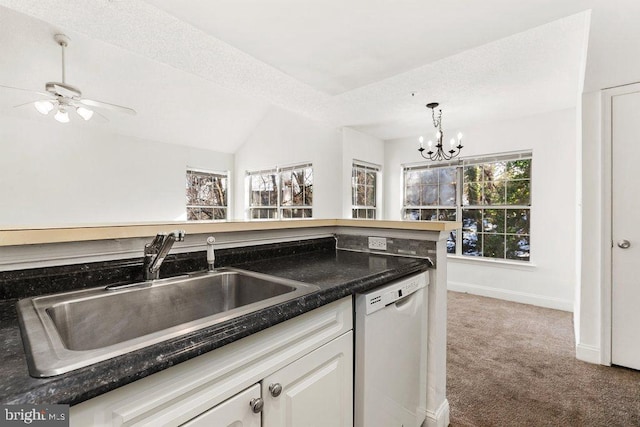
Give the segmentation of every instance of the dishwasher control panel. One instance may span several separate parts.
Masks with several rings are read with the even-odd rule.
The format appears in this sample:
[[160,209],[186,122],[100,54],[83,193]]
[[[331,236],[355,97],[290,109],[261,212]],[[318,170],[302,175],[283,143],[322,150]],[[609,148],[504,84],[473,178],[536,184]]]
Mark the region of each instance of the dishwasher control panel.
[[428,282],[428,275],[424,273],[416,275],[387,284],[376,290],[371,291],[366,294],[366,314],[368,315],[412,294],[418,290],[427,286]]

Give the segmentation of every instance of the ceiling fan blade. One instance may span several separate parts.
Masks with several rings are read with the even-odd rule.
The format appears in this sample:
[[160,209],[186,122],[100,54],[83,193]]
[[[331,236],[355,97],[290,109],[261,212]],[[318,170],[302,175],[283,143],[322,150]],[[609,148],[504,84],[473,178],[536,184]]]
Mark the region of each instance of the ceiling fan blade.
[[33,104],[38,101],[31,101],[26,103],[15,105],[14,104],[13,108],[17,108],[29,105],[33,105]]
[[94,100],[82,98],[76,101],[89,106],[108,109],[132,115],[137,115],[136,111],[130,108],[122,106]]
[[22,104],[14,105],[13,108],[18,108],[26,106],[33,106],[39,112],[44,115],[48,115],[52,111],[59,105],[59,101],[50,99],[44,100],[39,100],[32,101]]
[[100,113],[94,110],[93,109],[95,117],[97,118],[99,122],[103,122],[104,123],[109,122],[109,120],[107,117]]
[[44,96],[51,98],[52,95],[49,93],[36,91],[34,90],[21,88],[3,85],[0,85],[1,88],[24,91],[27,92]]

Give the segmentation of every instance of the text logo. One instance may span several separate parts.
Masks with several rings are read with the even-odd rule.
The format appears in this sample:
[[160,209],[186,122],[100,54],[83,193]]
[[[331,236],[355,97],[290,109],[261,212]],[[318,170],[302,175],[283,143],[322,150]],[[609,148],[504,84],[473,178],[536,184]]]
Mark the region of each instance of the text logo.
[[69,405],[0,405],[0,427],[21,426],[52,427],[69,427]]

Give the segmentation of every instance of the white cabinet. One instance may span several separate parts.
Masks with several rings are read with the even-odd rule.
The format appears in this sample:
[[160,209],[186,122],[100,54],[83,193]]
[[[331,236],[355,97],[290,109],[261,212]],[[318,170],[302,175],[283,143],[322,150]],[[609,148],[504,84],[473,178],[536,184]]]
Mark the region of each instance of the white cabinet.
[[[352,337],[353,321],[351,296],[334,302],[172,367],[99,396],[70,408],[70,427],[105,426],[228,426],[265,426],[270,427],[291,426],[352,426]],[[254,414],[248,402],[257,397],[264,399],[264,407],[262,413]],[[278,399],[274,399],[267,387],[273,382],[279,382],[284,389]]]
[[204,413],[192,420],[184,424],[183,427],[209,427],[213,426],[224,427],[261,427],[261,414],[252,410],[250,403],[255,399],[260,398],[260,386],[257,384],[238,394]]
[[[183,425],[183,427],[295,427],[303,426],[307,427],[320,426],[345,427],[352,426],[353,354],[353,333],[348,332],[263,379],[261,384],[257,384],[216,406]],[[261,398],[261,411],[254,412],[252,404]]]
[[353,333],[348,332],[264,379],[262,383],[262,394],[264,401],[263,427],[306,427],[321,426],[344,427],[353,426]]

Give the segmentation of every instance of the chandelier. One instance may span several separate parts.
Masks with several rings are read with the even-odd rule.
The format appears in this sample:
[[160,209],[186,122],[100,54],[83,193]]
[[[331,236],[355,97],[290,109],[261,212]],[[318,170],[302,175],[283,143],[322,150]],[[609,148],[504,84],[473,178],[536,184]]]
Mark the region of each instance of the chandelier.
[[435,147],[432,140],[427,141],[427,148],[424,147],[424,139],[421,135],[419,138],[420,146],[418,150],[421,156],[425,159],[435,161],[450,160],[458,156],[463,147],[461,143],[462,138],[462,134],[458,132],[457,139],[457,146],[455,137],[450,139],[448,150],[443,147],[442,116],[442,111],[440,108],[436,117],[435,109],[440,104],[435,102],[426,105],[426,107],[432,110],[432,116],[433,124],[436,129],[435,142]]

